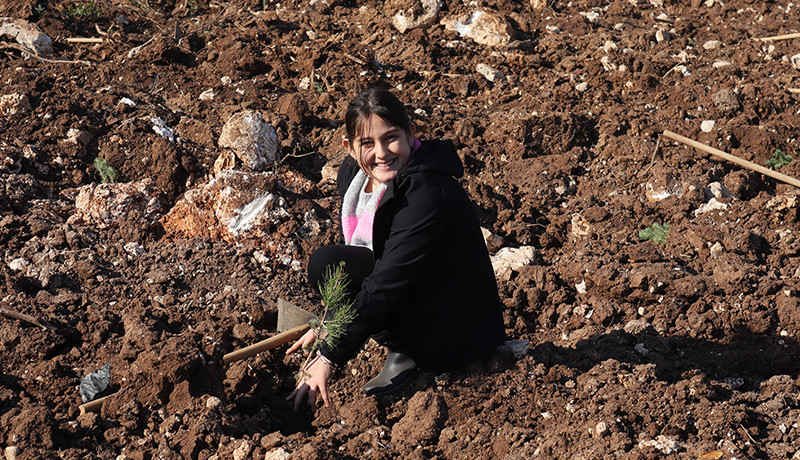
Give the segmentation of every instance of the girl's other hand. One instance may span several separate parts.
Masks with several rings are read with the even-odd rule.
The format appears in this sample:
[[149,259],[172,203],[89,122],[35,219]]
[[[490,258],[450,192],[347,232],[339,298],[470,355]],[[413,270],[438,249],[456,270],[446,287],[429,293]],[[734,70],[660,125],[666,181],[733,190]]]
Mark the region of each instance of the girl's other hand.
[[317,351],[317,356],[308,363],[303,370],[300,379],[298,379],[295,390],[285,400],[290,400],[294,399],[294,411],[297,412],[304,397],[307,394],[308,403],[312,412],[314,413],[317,394],[319,393],[326,407],[330,406],[327,388],[327,382],[332,374],[332,370],[323,360]]
[[311,346],[317,337],[317,331],[313,328],[308,331],[286,351],[287,356],[288,355],[302,348]]

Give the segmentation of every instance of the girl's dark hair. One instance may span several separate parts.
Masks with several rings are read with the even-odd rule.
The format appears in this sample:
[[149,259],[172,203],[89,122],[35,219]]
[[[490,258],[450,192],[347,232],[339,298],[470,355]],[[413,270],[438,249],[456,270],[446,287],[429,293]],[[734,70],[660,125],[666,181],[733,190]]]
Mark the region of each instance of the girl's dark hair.
[[350,101],[345,117],[346,136],[352,143],[363,129],[365,123],[371,115],[377,115],[390,124],[407,131],[411,121],[402,102],[392,92],[376,86],[363,92]]

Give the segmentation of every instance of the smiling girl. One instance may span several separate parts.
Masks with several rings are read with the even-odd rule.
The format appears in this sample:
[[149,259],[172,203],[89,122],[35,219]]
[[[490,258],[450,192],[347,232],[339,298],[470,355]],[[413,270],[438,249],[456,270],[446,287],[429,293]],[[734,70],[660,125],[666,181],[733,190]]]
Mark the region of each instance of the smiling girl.
[[[318,392],[328,407],[327,383],[334,368],[345,365],[370,337],[389,349],[386,362],[380,374],[365,385],[363,390],[370,395],[387,394],[407,384],[418,368],[441,373],[462,366],[486,354],[506,340],[495,277],[474,209],[458,180],[463,174],[463,166],[450,141],[432,140],[421,142],[403,104],[390,91],[374,88],[364,92],[350,102],[345,118],[346,134],[343,144],[349,155],[340,168],[337,180],[342,201],[341,216],[344,245],[324,246],[313,253],[309,261],[309,280],[315,288],[328,267],[336,267],[344,260],[357,316],[334,346],[323,346],[309,362],[291,395],[296,411],[306,394],[313,411]],[[316,332],[312,329],[286,352],[291,353],[313,342]]]

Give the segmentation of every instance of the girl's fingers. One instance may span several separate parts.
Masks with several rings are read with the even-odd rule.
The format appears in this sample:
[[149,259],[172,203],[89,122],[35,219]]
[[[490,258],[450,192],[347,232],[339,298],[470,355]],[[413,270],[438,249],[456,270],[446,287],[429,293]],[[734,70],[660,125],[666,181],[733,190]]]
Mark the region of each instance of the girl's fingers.
[[330,407],[330,404],[326,386],[322,385],[319,389],[320,394],[325,405],[325,407]]

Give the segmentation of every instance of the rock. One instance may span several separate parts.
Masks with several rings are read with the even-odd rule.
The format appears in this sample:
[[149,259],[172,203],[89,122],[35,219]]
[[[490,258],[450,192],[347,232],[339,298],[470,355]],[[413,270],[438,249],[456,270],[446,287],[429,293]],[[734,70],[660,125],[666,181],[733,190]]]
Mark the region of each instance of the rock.
[[717,40],[708,40],[710,41],[706,41],[703,45],[704,50],[713,50],[717,49],[722,45],[721,41]]
[[704,190],[704,194],[707,199],[715,198],[718,200],[723,200],[732,198],[734,199],[738,199],[735,195],[722,184],[719,182],[711,182]]
[[705,120],[701,122],[701,131],[707,133],[711,132],[714,128],[716,122],[713,120]]
[[735,91],[729,88],[724,88],[712,94],[712,99],[717,108],[725,114],[729,116],[734,114],[742,109],[742,106],[738,96]]
[[580,82],[582,83],[578,83],[575,87],[575,90],[579,92],[584,92],[587,90],[589,85],[588,82]]
[[501,73],[492,67],[488,65],[483,63],[479,63],[476,67],[476,71],[480,74],[484,76],[488,81],[493,82],[504,79]]
[[491,257],[492,264],[495,274],[499,279],[508,280],[514,270],[517,270],[523,266],[530,264],[535,260],[535,249],[531,246],[525,246],[518,248],[503,248],[498,251],[497,254]]
[[682,446],[676,441],[663,435],[658,435],[655,439],[643,440],[639,442],[639,448],[652,447],[660,451],[664,455],[670,455],[675,454],[681,450],[682,450]]
[[223,128],[218,141],[220,147],[232,149],[238,158],[248,167],[257,171],[262,171],[271,163],[277,160],[278,144],[277,134],[274,128],[264,121],[260,113],[253,111],[244,111],[233,114]]
[[20,44],[32,50],[41,55],[46,56],[52,55],[53,51],[51,38],[42,31],[37,25],[21,19],[16,19],[5,17],[0,18],[0,36],[9,36],[13,38]]
[[290,455],[287,451],[280,447],[266,453],[264,460],[289,460]]
[[711,257],[716,258],[717,258],[722,255],[725,251],[725,249],[723,245],[719,242],[715,242],[714,244],[710,244],[709,251]]
[[724,210],[728,208],[728,204],[720,201],[713,197],[710,201],[702,205],[697,209],[694,212],[695,217],[715,210],[720,211]]
[[92,223],[101,228],[105,228],[114,221],[135,211],[139,212],[143,218],[150,222],[155,222],[165,213],[165,199],[162,193],[156,189],[151,179],[147,178],[136,182],[122,183],[89,184],[80,188],[75,201],[76,212],[84,221]]
[[233,455],[233,460],[245,460],[248,456],[252,448],[251,443],[247,440],[242,440],[238,447],[234,450]]
[[655,36],[657,43],[663,43],[672,40],[673,36],[668,32],[662,29],[660,29],[656,31]]
[[14,446],[7,446],[4,451],[5,459],[8,460],[15,460],[20,450],[18,447]]
[[597,12],[592,11],[594,12],[581,12],[580,14],[585,17],[588,22],[592,23],[596,23],[601,15]]
[[793,55],[790,59],[791,64],[794,69],[796,69],[800,70],[800,54],[795,54],[797,55]]
[[406,413],[393,427],[391,437],[392,446],[405,451],[410,450],[421,444],[426,444],[434,440],[438,437],[445,414],[446,406],[441,396],[430,391],[416,393],[409,401]]
[[221,171],[234,169],[236,165],[236,157],[233,151],[229,150],[223,150],[215,161],[212,168],[213,175],[215,176],[219,175]]
[[504,242],[503,238],[482,227],[481,230],[489,252],[494,253],[499,250],[502,246]]
[[165,232],[169,235],[192,238],[196,237],[222,240],[231,243],[255,242],[269,250],[264,256],[265,262],[277,261],[294,269],[300,270],[301,264],[295,257],[297,250],[296,243],[275,231],[279,226],[291,218],[285,200],[277,194],[276,178],[273,173],[262,173],[225,170],[208,182],[187,191],[161,220]]
[[649,183],[645,184],[645,196],[648,202],[657,202],[669,197],[672,196],[672,193],[663,187]]
[[455,31],[465,38],[469,38],[479,44],[489,46],[506,46],[513,40],[514,32],[512,27],[503,17],[496,13],[485,10],[476,10],[470,17],[447,18],[442,21],[447,30]]
[[519,340],[509,340],[499,347],[500,351],[507,353],[513,356],[516,360],[522,359],[526,357],[530,348],[530,344],[528,340],[521,339]]
[[570,233],[573,238],[583,238],[588,236],[592,234],[592,229],[591,225],[581,214],[577,213],[573,213],[571,217],[571,228]]
[[85,146],[94,139],[93,138],[92,134],[86,131],[75,128],[72,128],[67,131],[66,139],[63,141],[78,145]]
[[549,0],[530,0],[530,4],[533,10],[540,10],[544,8],[548,5]]
[[426,28],[432,26],[435,22],[442,7],[442,0],[389,0],[384,5],[384,12],[388,17],[392,18],[392,24],[400,33],[404,33],[409,30],[420,28]]
[[717,61],[712,64],[712,66],[713,68],[718,69],[727,66],[731,65],[729,62],[725,61]]
[[594,431],[594,435],[598,437],[602,437],[608,434],[609,430],[607,425],[605,422],[601,421],[595,425]]
[[140,244],[136,242],[127,242],[123,247],[127,253],[134,257],[146,254],[145,248]]
[[211,100],[212,100],[216,97],[215,92],[213,88],[204,91],[199,95],[198,99],[202,101]]
[[175,141],[174,131],[169,127],[166,124],[162,119],[154,116],[151,120],[153,124],[152,128],[154,132],[167,139],[172,143],[176,142]]
[[26,113],[31,111],[32,107],[28,98],[26,95],[15,93],[0,96],[0,114],[6,116],[10,116],[22,113]]
[[218,408],[221,404],[221,399],[215,396],[210,396],[206,401],[206,407],[209,409],[213,409]]

